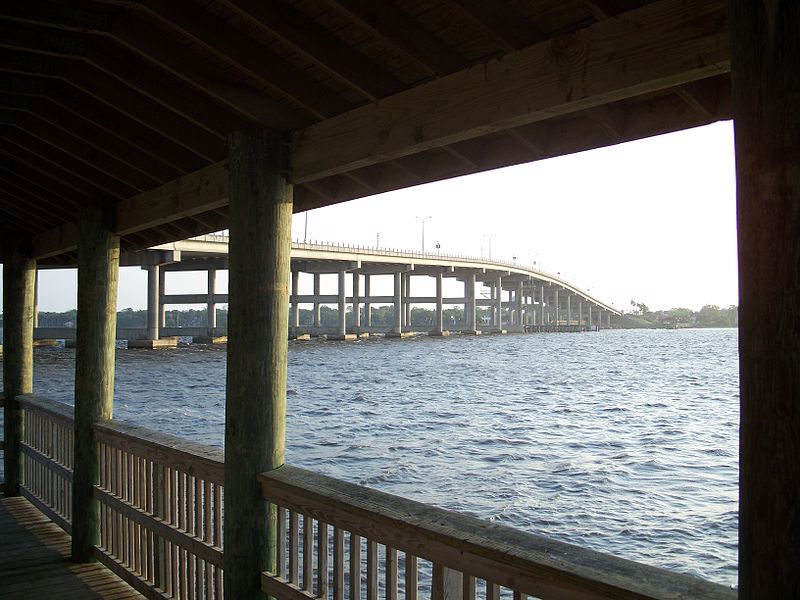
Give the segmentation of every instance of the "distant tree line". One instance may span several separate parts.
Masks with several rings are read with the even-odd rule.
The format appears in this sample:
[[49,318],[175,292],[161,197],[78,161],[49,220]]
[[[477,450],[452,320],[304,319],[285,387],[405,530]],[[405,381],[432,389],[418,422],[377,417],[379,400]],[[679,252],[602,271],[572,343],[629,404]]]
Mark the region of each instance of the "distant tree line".
[[627,327],[634,328],[638,327],[653,328],[683,328],[692,327],[705,328],[738,327],[738,307],[734,305],[724,308],[714,305],[705,305],[698,312],[687,308],[674,308],[666,310],[651,311],[646,304],[631,300],[631,310],[624,313],[618,320],[618,325],[623,328]]
[[[206,308],[196,309],[170,310],[165,311],[165,327],[206,327],[208,323]],[[39,327],[75,327],[77,322],[77,311],[73,310],[61,312],[39,312]],[[123,328],[132,328],[147,327],[147,311],[127,308],[117,312],[117,326]],[[393,305],[372,305],[371,310],[373,327],[391,327],[395,322]],[[412,307],[412,323],[419,325],[435,325],[436,314],[435,310],[417,307]],[[333,327],[339,325],[338,308],[322,305],[320,309],[320,323],[322,327]],[[463,307],[444,308],[443,317],[445,324],[453,324],[460,323],[464,317]],[[299,316],[301,326],[313,326],[313,310],[301,308]],[[491,321],[491,309],[486,307],[478,307],[476,316],[479,323]],[[227,308],[217,308],[217,327],[226,327],[228,318]],[[353,321],[352,307],[348,307],[346,313],[346,324],[351,327]],[[362,324],[367,323],[364,304],[360,307]],[[2,315],[0,315],[0,326],[2,326]]]

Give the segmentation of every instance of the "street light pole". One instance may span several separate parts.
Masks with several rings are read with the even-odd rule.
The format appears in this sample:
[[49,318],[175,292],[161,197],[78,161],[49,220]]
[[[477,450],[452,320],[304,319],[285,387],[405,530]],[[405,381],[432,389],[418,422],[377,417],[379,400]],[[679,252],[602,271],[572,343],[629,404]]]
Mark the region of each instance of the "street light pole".
[[484,234],[483,237],[488,239],[488,259],[491,260],[492,256],[492,238],[495,237],[495,234]]
[[417,216],[415,217],[421,221],[421,244],[422,252],[425,253],[425,220],[433,218],[430,216],[422,216],[424,217]]

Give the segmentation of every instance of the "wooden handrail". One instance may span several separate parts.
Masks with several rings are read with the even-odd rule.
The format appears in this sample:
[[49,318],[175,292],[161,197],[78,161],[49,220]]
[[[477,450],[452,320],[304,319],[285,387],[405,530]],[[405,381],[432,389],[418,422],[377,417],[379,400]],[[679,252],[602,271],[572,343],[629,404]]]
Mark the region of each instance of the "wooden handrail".
[[167,467],[174,468],[219,485],[224,485],[224,452],[214,447],[194,442],[175,436],[154,431],[144,427],[112,420],[95,423],[93,427],[97,441],[118,447],[122,441],[126,450]]
[[338,480],[295,467],[284,466],[259,476],[264,498],[281,506],[430,561],[436,564],[510,588],[517,592],[547,599],[581,598],[645,600],[676,600],[680,599],[729,600],[736,598],[736,592],[724,586],[568,544]]
[[17,395],[16,400],[20,403],[21,407],[25,409],[45,414],[59,422],[70,425],[74,423],[73,407],[67,404],[47,399],[31,394]]

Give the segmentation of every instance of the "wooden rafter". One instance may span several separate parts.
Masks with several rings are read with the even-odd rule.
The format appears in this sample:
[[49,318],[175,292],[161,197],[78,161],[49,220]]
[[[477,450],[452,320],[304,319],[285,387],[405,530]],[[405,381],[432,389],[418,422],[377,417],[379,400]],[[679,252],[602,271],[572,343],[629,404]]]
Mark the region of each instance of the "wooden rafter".
[[[664,0],[630,13],[627,18],[600,22],[553,46],[546,42],[487,63],[481,69],[468,69],[409,90],[392,97],[311,126],[298,133],[293,154],[292,177],[296,184],[505,129],[570,113],[709,77],[729,71],[729,53],[722,2]],[[663,47],[675,48],[675,53],[664,57]]]
[[465,15],[469,17],[477,24],[487,31],[501,47],[508,51],[519,50],[546,39],[544,33],[530,23],[510,5],[504,0],[497,0],[493,2],[486,2],[482,0],[450,0],[451,5]]
[[407,15],[399,8],[388,2],[377,4],[368,0],[329,0],[331,4],[348,15],[363,27],[378,35],[409,57],[433,75],[445,75],[466,68],[469,64],[467,60],[433,34]]

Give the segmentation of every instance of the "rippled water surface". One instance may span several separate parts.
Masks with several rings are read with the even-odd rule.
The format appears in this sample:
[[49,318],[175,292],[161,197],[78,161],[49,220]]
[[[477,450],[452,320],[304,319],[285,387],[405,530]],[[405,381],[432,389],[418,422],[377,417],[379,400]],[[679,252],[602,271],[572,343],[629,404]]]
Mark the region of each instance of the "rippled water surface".
[[[737,506],[738,367],[736,330],[644,331],[585,333],[373,340],[346,343],[322,342],[290,343],[288,406],[288,462],[343,479],[650,564],[698,575],[728,585],[736,582]],[[159,351],[119,350],[117,357],[115,417],[219,446],[223,441],[225,349],[195,346]],[[57,400],[71,401],[74,352],[63,348],[36,350],[35,392]]]

